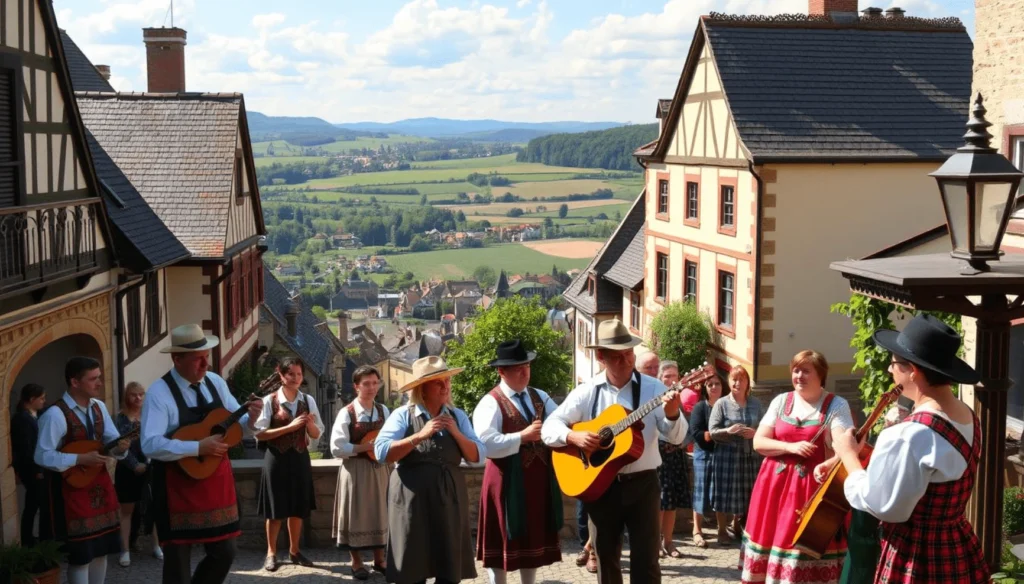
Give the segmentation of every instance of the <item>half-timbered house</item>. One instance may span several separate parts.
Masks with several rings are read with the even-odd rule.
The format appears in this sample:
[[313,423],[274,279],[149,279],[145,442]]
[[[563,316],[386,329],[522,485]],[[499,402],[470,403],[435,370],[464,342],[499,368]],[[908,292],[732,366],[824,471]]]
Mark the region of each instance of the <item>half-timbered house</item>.
[[[114,250],[104,207],[104,190],[94,171],[83,125],[78,111],[52,5],[46,0],[7,0],[0,3],[0,401],[8,406],[16,402],[21,386],[30,381],[44,385],[51,400],[64,392],[63,364],[70,356],[85,355],[99,359],[107,373],[106,405],[112,406],[111,377],[114,349],[111,330]],[[11,464],[9,415],[0,415],[0,539],[7,544],[18,540],[18,502],[15,477]]]
[[660,136],[636,152],[647,176],[644,318],[647,322],[665,303],[689,299],[713,316],[721,341],[714,349],[719,367],[745,365],[760,389],[781,389],[789,384],[789,359],[807,347],[823,352],[832,364],[828,387],[854,395],[856,386],[849,343],[851,328],[845,317],[830,313],[830,305],[850,298],[846,282],[831,275],[828,264],[837,258],[860,257],[877,249],[881,233],[889,240],[910,236],[942,221],[941,209],[934,204],[935,184],[929,176],[961,143],[971,84],[971,39],[958,19],[915,19],[898,10],[868,9],[858,16],[856,0],[809,0],[809,16],[741,17],[714,14],[700,18],[672,101],[659,101]]

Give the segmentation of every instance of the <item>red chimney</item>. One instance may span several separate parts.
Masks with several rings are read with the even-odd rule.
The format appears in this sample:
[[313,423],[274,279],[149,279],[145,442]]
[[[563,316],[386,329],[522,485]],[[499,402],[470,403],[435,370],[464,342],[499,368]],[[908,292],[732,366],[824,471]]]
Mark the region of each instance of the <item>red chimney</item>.
[[109,65],[98,64],[94,67],[104,80],[109,80],[111,77],[111,69]]
[[143,37],[147,52],[148,92],[157,93],[177,93],[185,91],[185,69],[184,48],[186,44],[186,31],[179,28],[143,28]]
[[808,14],[822,16],[837,16],[856,17],[858,12],[858,0],[809,0]]

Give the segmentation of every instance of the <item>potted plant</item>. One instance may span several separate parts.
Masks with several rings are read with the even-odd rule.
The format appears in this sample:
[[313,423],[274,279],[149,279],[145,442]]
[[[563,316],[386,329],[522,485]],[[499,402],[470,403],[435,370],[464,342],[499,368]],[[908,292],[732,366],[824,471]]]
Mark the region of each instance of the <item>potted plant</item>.
[[48,540],[38,542],[35,546],[27,547],[19,545],[6,545],[0,548],[0,581],[15,584],[58,584],[60,575],[60,565],[64,558],[60,542]]

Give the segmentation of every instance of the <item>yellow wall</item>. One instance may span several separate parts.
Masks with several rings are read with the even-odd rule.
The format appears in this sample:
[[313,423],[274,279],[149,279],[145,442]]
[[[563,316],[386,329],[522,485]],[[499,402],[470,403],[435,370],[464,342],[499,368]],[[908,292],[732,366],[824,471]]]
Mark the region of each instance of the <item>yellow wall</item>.
[[774,265],[774,276],[762,278],[762,286],[773,286],[774,298],[764,300],[762,308],[771,308],[772,318],[762,322],[762,331],[770,331],[772,341],[761,344],[761,353],[771,353],[771,367],[760,371],[788,379],[787,363],[796,352],[809,348],[821,351],[833,365],[830,378],[848,375],[853,352],[848,345],[853,329],[846,317],[830,313],[830,305],[849,300],[850,292],[847,280],[828,268],[832,261],[863,257],[942,223],[943,217],[935,180],[927,175],[938,167],[937,163],[909,164],[882,164],[782,165],[769,169],[761,174],[777,173],[777,182],[766,184],[766,193],[775,195],[776,207],[764,209],[766,220],[774,218],[774,232],[764,234],[764,241],[774,240],[774,254],[763,254],[762,266]]
[[[209,279],[203,275],[200,267],[189,266],[185,267],[172,266],[167,269],[168,324],[170,329],[186,324],[199,324],[211,318],[209,298],[202,293],[202,285],[209,285]],[[208,335],[213,331],[207,330]]]
[[[249,182],[249,171],[246,157],[243,156],[241,160],[243,167],[242,175],[244,198],[240,200],[235,198],[236,187],[233,174],[232,179],[227,236],[225,249],[229,249],[235,245],[257,234],[256,224],[254,216],[254,204],[251,195],[253,187]],[[236,149],[242,150],[243,145],[240,125],[236,141]]]

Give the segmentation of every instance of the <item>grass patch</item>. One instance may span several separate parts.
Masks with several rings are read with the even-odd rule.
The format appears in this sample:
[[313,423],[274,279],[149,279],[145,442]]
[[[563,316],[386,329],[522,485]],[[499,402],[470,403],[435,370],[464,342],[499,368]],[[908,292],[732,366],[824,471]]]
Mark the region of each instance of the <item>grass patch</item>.
[[498,266],[510,273],[549,273],[553,264],[563,270],[582,269],[589,263],[589,259],[572,259],[556,257],[530,249],[520,244],[506,244],[474,249],[439,250],[435,251],[388,256],[388,261],[398,273],[411,271],[422,279],[431,277],[446,278],[464,278],[472,275],[473,271],[480,266]]
[[327,161],[327,157],[305,156],[279,156],[265,157],[258,157],[254,159],[256,168],[268,167],[274,164],[309,163],[318,163]]

